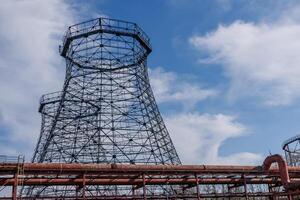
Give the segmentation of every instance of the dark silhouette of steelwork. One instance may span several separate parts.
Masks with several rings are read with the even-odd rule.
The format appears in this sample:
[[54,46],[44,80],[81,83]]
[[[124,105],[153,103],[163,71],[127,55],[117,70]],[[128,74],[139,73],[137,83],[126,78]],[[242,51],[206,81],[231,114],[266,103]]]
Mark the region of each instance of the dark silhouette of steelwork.
[[[42,115],[42,124],[41,131],[32,161],[39,163],[114,163],[143,164],[177,164],[181,163],[159,111],[150,85],[147,70],[147,57],[151,50],[149,38],[137,24],[118,20],[101,18],[70,26],[67,31],[59,53],[66,59],[66,75],[62,91],[44,95],[41,99],[39,111]],[[30,188],[26,193],[31,196],[54,195],[60,196],[69,195],[80,190],[73,187],[65,186],[64,187]],[[111,194],[121,191],[122,187],[104,187],[90,186],[85,190],[89,190],[88,195],[98,194],[102,190]],[[129,190],[125,186],[124,191]]]
[[287,163],[291,166],[300,166],[300,135],[298,135],[291,138],[290,138],[283,143],[282,148],[284,150]]

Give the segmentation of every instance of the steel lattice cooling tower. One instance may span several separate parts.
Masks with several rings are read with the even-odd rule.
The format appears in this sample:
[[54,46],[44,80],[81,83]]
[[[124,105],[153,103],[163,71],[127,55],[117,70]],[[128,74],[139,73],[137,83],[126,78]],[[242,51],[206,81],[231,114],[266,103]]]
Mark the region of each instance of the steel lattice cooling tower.
[[284,150],[287,163],[291,166],[300,166],[300,135],[293,136],[295,137],[290,138],[283,143],[282,148]]
[[[150,86],[147,70],[147,57],[151,50],[148,36],[134,23],[109,19],[101,18],[70,26],[64,38],[63,44],[60,48],[60,54],[66,59],[66,75],[62,91],[45,95],[41,99],[39,111],[42,115],[42,125],[39,140],[32,161],[42,163],[60,162],[67,163],[98,163],[159,164],[180,164],[180,161],[156,104],[152,90]],[[27,195],[57,195],[61,196],[73,194],[76,188],[59,187],[61,188],[27,188]],[[88,189],[91,196],[101,190],[91,185]],[[107,192],[116,192],[118,188],[107,187],[103,189]]]

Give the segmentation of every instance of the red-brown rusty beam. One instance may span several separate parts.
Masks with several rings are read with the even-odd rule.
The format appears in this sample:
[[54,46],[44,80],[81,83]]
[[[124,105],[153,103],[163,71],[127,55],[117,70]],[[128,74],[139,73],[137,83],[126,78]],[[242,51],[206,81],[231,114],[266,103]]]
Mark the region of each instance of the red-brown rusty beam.
[[[93,173],[97,172],[106,173],[128,173],[132,172],[134,173],[138,171],[141,172],[145,172],[148,174],[166,174],[170,173],[174,174],[189,173],[194,174],[209,173],[222,174],[227,173],[242,174],[240,173],[246,174],[279,173],[279,170],[276,168],[272,168],[268,170],[264,170],[259,166],[240,166],[218,165],[140,165],[118,164],[75,164],[53,163],[24,163],[24,174],[34,174],[36,173],[41,174],[56,173],[65,174],[85,171],[87,173]],[[0,173],[5,174],[17,171],[17,164],[0,164]],[[300,172],[300,167],[288,167],[288,171],[291,173],[296,173]]]
[[[83,184],[88,185],[143,185],[143,178],[133,179],[128,179],[124,178],[120,179],[106,179],[98,178],[94,179],[86,178],[52,178],[28,178],[24,179],[22,185],[29,186],[35,186],[42,185],[46,186],[55,185],[78,185],[82,186]],[[145,185],[162,185],[166,184],[173,185],[184,185],[186,184],[191,185],[195,185],[195,178],[145,178]],[[244,179],[242,178],[233,179],[229,178],[209,179],[202,179],[198,178],[198,185],[219,184],[244,184]],[[247,184],[271,184],[280,183],[280,180],[275,180],[271,178],[257,178],[255,179],[251,179],[247,180]],[[2,181],[0,178],[0,185],[6,183],[6,186],[12,186],[15,182],[14,178],[7,179],[3,178]]]
[[[96,199],[103,200],[131,200],[144,199],[143,195],[127,196],[123,196],[119,195],[121,196],[88,196],[87,195],[86,200],[92,200]],[[215,194],[201,194],[201,198],[221,198],[238,197],[242,198],[244,197],[244,193],[226,193],[228,194],[221,193],[217,193]],[[300,195],[300,192],[295,193],[277,192],[279,193],[262,192],[260,193],[248,193],[249,198],[250,197],[266,197],[274,195],[278,197],[282,196],[295,195]],[[198,199],[197,194],[180,194],[176,195],[169,195],[168,198],[171,199]],[[51,196],[45,196],[41,197],[22,197],[22,200],[26,200],[53,199],[60,199],[59,197]],[[147,195],[147,199],[166,199],[166,196],[162,195]],[[72,196],[64,196],[63,199],[74,199],[74,197]],[[11,200],[11,198],[4,197],[0,197],[0,200]],[[83,197],[79,197],[76,199],[80,200],[83,200]]]
[[[288,167],[282,157],[278,155],[275,155],[267,157],[262,166],[246,166],[212,165],[140,165],[118,164],[77,164],[49,163],[25,163],[22,175],[17,176],[18,170],[18,164],[0,164],[0,185],[5,186],[12,186],[12,199],[16,199],[17,186],[22,183],[25,186],[53,186],[68,185],[76,187],[77,199],[81,199],[85,200],[92,199],[148,199],[166,199],[166,195],[158,196],[145,192],[147,185],[178,185],[184,188],[197,187],[197,193],[193,194],[179,194],[175,196],[168,196],[169,199],[193,199],[208,198],[237,197],[246,198],[262,196],[274,197],[279,196],[291,197],[296,195],[300,195],[300,167]],[[85,187],[89,185],[128,185],[135,189],[143,187],[143,193],[138,194],[134,193],[128,196],[110,196],[92,197],[86,194]],[[225,194],[221,193],[214,194],[200,193],[199,187],[202,185],[221,185],[223,184],[239,186],[244,186],[244,191],[240,193],[229,192]],[[286,192],[277,193],[272,190],[265,193],[262,192],[252,193],[246,190],[249,184],[269,185],[269,187],[280,186],[284,186]],[[278,167],[271,167],[272,163],[278,163]],[[51,197],[42,197],[48,199],[54,199],[58,197]],[[77,195],[81,189],[83,195]],[[22,199],[33,199],[31,198],[23,197]],[[69,199],[74,199],[73,195]],[[63,198],[68,199],[68,197]]]
[[18,174],[16,173],[15,172],[14,177],[12,180],[12,200],[17,200],[17,194],[18,180]]

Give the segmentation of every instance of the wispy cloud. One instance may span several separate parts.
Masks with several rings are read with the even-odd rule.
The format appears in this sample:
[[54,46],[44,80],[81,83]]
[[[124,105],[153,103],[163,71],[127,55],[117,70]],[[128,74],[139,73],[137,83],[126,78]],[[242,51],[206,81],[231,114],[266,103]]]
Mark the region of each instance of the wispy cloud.
[[[61,89],[64,73],[64,61],[59,56],[57,50],[62,34],[69,25],[73,23],[75,14],[70,5],[63,1],[56,0],[48,1],[40,1],[36,0],[28,1],[2,1],[0,7],[0,51],[1,55],[0,62],[0,127],[1,133],[0,148],[1,154],[11,154],[24,153],[30,159],[32,151],[35,145],[40,128],[40,117],[37,111],[39,97],[43,94]],[[260,159],[259,155],[246,152],[238,153],[224,157],[219,155],[219,149],[224,142],[231,138],[245,136],[247,127],[240,123],[235,117],[222,114],[199,114],[196,110],[197,103],[218,96],[217,90],[201,86],[197,83],[173,72],[166,71],[161,68],[157,68],[150,71],[151,81],[157,101],[161,104],[176,103],[183,105],[184,111],[166,117],[166,122],[183,161],[187,163],[214,163],[218,162],[225,163],[253,163]]]
[[262,159],[261,155],[248,152],[240,152],[224,156],[220,156],[219,150],[223,143],[232,138],[241,137],[247,135],[247,127],[244,125],[238,122],[236,118],[232,116],[221,114],[180,113],[180,114],[166,117],[166,123],[173,138],[176,147],[183,161],[190,164],[194,163],[217,164],[259,164]]
[[72,8],[64,1],[57,0],[49,1],[40,1],[36,0],[28,1],[7,0],[1,1],[0,10],[0,51],[1,55],[0,60],[0,100],[1,126],[7,129],[0,134],[6,134],[6,142],[1,141],[0,150],[2,154],[12,154],[23,153],[30,159],[32,151],[35,145],[40,128],[40,118],[37,111],[38,105],[38,100],[41,94],[61,89],[62,79],[64,75],[64,61],[59,57],[58,50],[58,46],[62,36],[68,25],[72,24],[73,18]]
[[217,63],[224,67],[225,75],[230,79],[230,88],[227,96],[232,100],[251,96],[259,98],[264,104],[276,106],[281,105],[289,105],[296,101],[300,96],[300,83],[299,79],[300,71],[300,58],[298,54],[300,50],[300,41],[299,37],[300,31],[300,24],[299,7],[295,7],[288,12],[284,12],[276,21],[253,23],[240,21],[236,21],[228,25],[220,25],[216,30],[204,35],[196,35],[189,40],[192,45],[201,52],[205,51],[209,53],[209,57],[198,56],[201,63]]
[[159,67],[150,70],[150,79],[151,85],[154,91],[156,99],[158,103],[175,102],[182,104],[184,108],[189,110],[194,108],[198,102],[202,101],[206,99],[216,97],[218,93],[218,91],[214,89],[210,89],[204,88],[194,81],[187,80],[187,78],[180,78],[175,72],[165,71],[163,68]]
[[174,142],[181,159],[185,163],[193,164],[197,163],[222,164],[258,164],[262,159],[261,155],[248,152],[239,152],[225,156],[220,156],[219,151],[220,147],[229,139],[238,137],[242,137],[248,134],[248,130],[245,125],[239,123],[236,117],[219,113],[220,114],[199,113],[196,108],[197,103],[207,99],[215,97],[219,92],[213,89],[200,87],[199,84],[191,79],[180,78],[180,76],[174,72],[166,71],[162,68],[155,68],[150,70],[150,81],[152,85],[157,102],[162,105],[170,103],[178,103],[183,104],[184,107],[190,109],[183,109],[182,111],[172,112],[172,115],[165,115],[165,121],[168,129]]

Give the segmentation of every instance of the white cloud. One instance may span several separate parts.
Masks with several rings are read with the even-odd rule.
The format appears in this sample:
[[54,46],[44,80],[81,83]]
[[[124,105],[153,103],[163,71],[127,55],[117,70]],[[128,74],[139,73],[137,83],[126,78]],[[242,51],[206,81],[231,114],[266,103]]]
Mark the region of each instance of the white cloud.
[[[0,10],[0,85],[0,121],[1,127],[7,127],[9,135],[4,137],[9,141],[6,146],[2,140],[0,150],[2,154],[11,154],[24,153],[29,160],[36,143],[40,128],[40,117],[37,111],[39,97],[43,94],[61,89],[65,71],[64,62],[58,54],[58,47],[61,37],[67,26],[73,23],[73,11],[65,1],[54,0],[50,1],[40,1],[36,0],[28,1],[1,1]],[[254,162],[259,159],[259,155],[248,153],[239,153],[223,157],[218,155],[218,150],[224,141],[230,138],[244,135],[246,128],[242,125],[236,122],[235,118],[226,115],[192,114],[183,113],[167,117],[166,122],[183,161],[190,163],[203,162],[214,163],[218,162],[225,163]],[[186,80],[173,72],[167,72],[159,68],[151,71],[151,82],[157,99],[159,103],[178,102],[191,109],[198,102],[217,95],[217,91],[213,89],[205,89],[190,80]]]
[[225,156],[219,156],[219,150],[222,144],[229,139],[244,136],[247,132],[247,128],[242,124],[237,122],[235,117],[221,114],[212,115],[214,114],[203,114],[203,115],[196,113],[182,113],[182,114],[170,116],[165,118],[166,124],[171,134],[173,141],[182,160],[186,164],[204,163],[207,164],[259,164],[262,159],[262,155],[246,152],[241,152]]
[[252,96],[261,99],[265,104],[272,105],[288,105],[292,103],[300,97],[300,59],[299,55],[300,47],[300,24],[294,12],[285,12],[276,22],[270,23],[265,22],[257,23],[253,23],[237,21],[229,25],[220,25],[216,30],[205,35],[195,36],[190,39],[190,43],[196,47],[201,52],[207,51],[210,56],[207,58],[200,58],[200,62],[221,64],[224,68],[225,74],[230,80],[230,89],[228,94],[229,98],[235,99]]
[[194,107],[198,102],[216,96],[218,92],[213,89],[205,89],[201,87],[196,83],[192,81],[180,78],[177,74],[163,70],[163,68],[156,68],[151,70],[150,71],[150,80],[156,99],[158,103],[173,102],[177,102],[182,104],[186,109],[190,109]]
[[247,128],[243,125],[237,122],[236,118],[232,116],[220,114],[200,114],[196,112],[191,112],[192,108],[195,110],[195,104],[205,99],[215,97],[218,92],[213,89],[204,89],[191,79],[182,77],[174,72],[166,71],[162,68],[150,69],[150,80],[156,99],[158,103],[168,103],[172,102],[181,103],[186,109],[182,112],[172,113],[172,116],[167,116],[164,118],[167,126],[180,157],[184,164],[193,164],[197,163],[214,164],[259,164],[262,158],[261,155],[247,152],[241,152],[225,156],[219,156],[219,150],[223,143],[230,138],[241,137],[247,134]]
[[[7,138],[11,141],[5,146],[1,142],[1,154],[23,153],[30,159],[32,151],[36,143],[40,128],[40,117],[37,111],[39,98],[44,93],[55,91],[61,89],[62,79],[64,75],[64,62],[60,57],[58,53],[58,46],[61,38],[67,26],[73,23],[72,9],[63,1],[58,0],[44,1],[35,0],[29,1],[5,0],[0,3],[0,42],[1,46],[0,51],[1,55],[0,60],[0,101],[1,125],[8,127],[9,131]],[[11,143],[15,144],[12,147]]]

